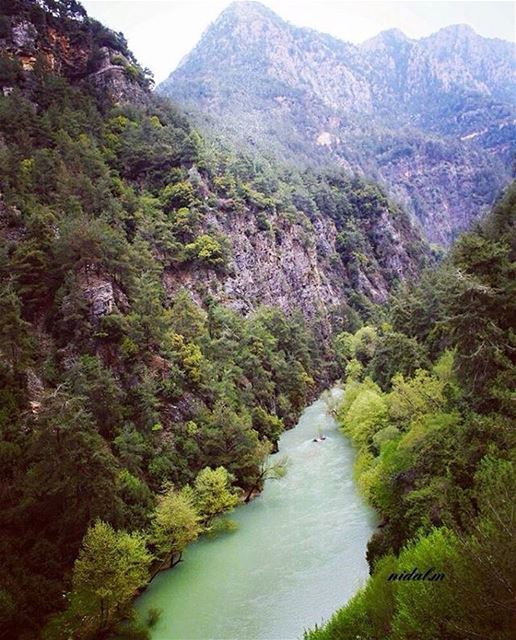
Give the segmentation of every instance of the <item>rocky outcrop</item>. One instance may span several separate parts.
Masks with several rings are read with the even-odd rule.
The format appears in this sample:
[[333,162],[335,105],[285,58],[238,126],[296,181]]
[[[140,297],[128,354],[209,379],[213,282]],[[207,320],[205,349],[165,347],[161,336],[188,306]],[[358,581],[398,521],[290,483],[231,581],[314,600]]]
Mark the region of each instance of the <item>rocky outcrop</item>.
[[232,226],[234,235],[232,273],[224,284],[224,291],[228,298],[238,301],[233,305],[246,311],[254,306],[260,301],[264,304],[280,306],[283,310],[290,310],[294,307],[300,307],[307,315],[312,316],[325,307],[338,304],[342,287],[335,282],[335,274],[328,269],[327,261],[317,254],[317,239],[321,238],[329,244],[331,253],[335,252],[335,243],[336,231],[332,222],[327,220],[319,220],[319,230],[307,229],[298,223],[291,223],[286,220],[273,220],[274,230],[264,231],[257,230],[255,220],[248,216],[237,216]]
[[[75,83],[87,83],[99,89],[106,98],[114,102],[144,103],[148,95],[149,80],[128,49],[124,39],[88,17],[80,5],[76,10],[67,8],[66,3],[52,3],[56,6],[48,7],[44,1],[37,4],[28,0],[18,0],[14,12],[2,16],[0,39],[0,55],[18,61],[30,85],[30,75],[39,65],[65,77]],[[8,94],[11,82],[6,74],[0,80],[2,91]]]
[[[172,267],[165,269],[162,282],[170,298],[182,287],[189,289],[199,303],[207,293],[228,306],[246,314],[263,305],[277,306],[289,313],[299,308],[307,318],[319,318],[328,322],[334,311],[348,299],[350,291],[357,292],[378,303],[384,302],[395,279],[407,279],[417,275],[425,255],[418,232],[405,218],[397,219],[390,209],[383,210],[380,218],[364,224],[363,231],[370,240],[359,260],[355,259],[353,250],[347,264],[338,257],[338,233],[334,221],[319,214],[311,220],[301,216],[294,219],[278,214],[269,216],[270,230],[261,229],[256,213],[250,210],[225,212],[221,216],[215,207],[205,221],[207,227],[215,229],[230,239],[232,248],[231,261],[225,273],[204,268]],[[411,254],[411,247],[417,247],[417,251]]]
[[330,36],[290,25],[257,2],[234,2],[205,33],[200,42],[158,89],[190,111],[204,130],[216,129],[243,143],[292,161],[340,164],[345,169],[379,181],[422,225],[430,241],[447,245],[485,211],[511,176],[516,137],[514,46],[507,42],[482,38],[467,26],[448,27],[427,38],[413,41],[397,30],[387,31],[359,46],[341,42]]
[[90,305],[90,310],[92,318],[96,320],[105,315],[112,313],[114,305],[114,294],[111,282],[102,282],[94,286],[88,288],[83,292]]

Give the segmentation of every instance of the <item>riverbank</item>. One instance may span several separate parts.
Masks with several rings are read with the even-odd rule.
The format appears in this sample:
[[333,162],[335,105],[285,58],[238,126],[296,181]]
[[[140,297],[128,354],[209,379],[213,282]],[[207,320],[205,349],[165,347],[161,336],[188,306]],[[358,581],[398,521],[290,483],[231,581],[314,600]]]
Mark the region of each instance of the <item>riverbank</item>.
[[[187,549],[183,562],[172,570],[159,573],[137,603],[137,608],[142,617],[152,608],[160,608],[163,614],[151,633],[152,640],[169,640],[173,638],[203,639],[213,637],[265,640],[272,638],[298,638],[304,629],[319,623],[345,602],[368,577],[368,569],[365,557],[366,544],[376,524],[375,514],[360,498],[351,479],[355,453],[352,446],[340,432],[322,400],[318,400],[304,411],[296,427],[281,436],[279,456],[289,455],[290,463],[287,475],[279,481],[266,482],[264,491],[249,504],[239,506],[230,517],[240,525],[236,532],[201,539]],[[314,444],[313,439],[320,427],[327,439]]]

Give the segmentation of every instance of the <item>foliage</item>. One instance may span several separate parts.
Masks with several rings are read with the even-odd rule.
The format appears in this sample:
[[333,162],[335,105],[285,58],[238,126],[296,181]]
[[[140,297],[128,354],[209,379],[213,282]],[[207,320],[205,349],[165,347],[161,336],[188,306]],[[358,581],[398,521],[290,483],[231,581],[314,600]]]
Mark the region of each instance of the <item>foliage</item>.
[[86,533],[80,553],[74,565],[72,584],[73,588],[70,598],[69,608],[47,630],[47,637],[53,638],[73,636],[79,638],[95,638],[109,630],[119,621],[137,590],[147,582],[151,557],[145,546],[145,542],[141,535],[136,533],[117,532],[110,525],[98,520]]
[[[287,211],[297,219],[287,173],[276,179],[273,167],[207,144],[171,104],[151,95],[139,105],[114,104],[88,84],[60,76],[38,62],[33,72],[23,72],[15,59],[1,59],[0,72],[15,90],[0,98],[0,312],[0,486],[0,552],[6,563],[0,579],[1,637],[38,637],[48,617],[65,609],[71,625],[80,599],[72,606],[61,595],[71,589],[72,569],[86,534],[99,518],[117,534],[143,532],[154,558],[151,569],[178,558],[184,545],[257,484],[265,457],[319,386],[330,376],[317,322],[310,326],[298,313],[287,316],[277,309],[259,308],[246,317],[215,301],[202,281],[192,294],[178,285],[201,272],[214,282],[233,268],[230,242],[223,232],[229,207],[235,217],[245,210],[258,217],[263,206],[274,216]],[[0,27],[10,31],[14,15],[38,22],[43,43],[51,27],[91,54],[86,71],[94,73],[103,46],[109,46],[114,60],[134,75],[135,61],[123,37],[87,18],[78,3],[17,1]],[[120,634],[141,633],[128,623],[123,629],[108,615]],[[145,86],[144,73],[138,71],[137,82]]]
[[218,467],[214,469],[207,467],[200,471],[195,480],[193,487],[195,503],[199,512],[202,521],[205,526],[209,526],[214,517],[231,509],[237,505],[238,501],[238,497],[231,489],[231,478],[227,471],[224,467]]
[[176,553],[180,556],[185,547],[191,542],[196,539],[201,530],[199,522],[200,517],[194,504],[194,497],[189,487],[184,487],[180,492],[171,488],[160,498],[156,510],[152,528],[151,542],[160,561],[169,557],[172,564]]
[[[441,267],[423,275],[420,285],[399,290],[390,304],[391,327],[381,329],[371,358],[347,382],[338,415],[343,429],[359,447],[355,471],[360,489],[381,514],[382,524],[367,545],[372,576],[366,586],[322,628],[305,633],[307,639],[362,637],[392,640],[487,637],[506,640],[514,633],[514,550],[515,442],[511,426],[514,415],[510,400],[515,370],[512,327],[509,317],[513,317],[515,188],[511,186],[482,226],[460,238]],[[441,584],[388,581],[390,573],[414,569],[436,568],[447,576]],[[352,364],[357,336],[342,333],[337,340],[337,358]]]

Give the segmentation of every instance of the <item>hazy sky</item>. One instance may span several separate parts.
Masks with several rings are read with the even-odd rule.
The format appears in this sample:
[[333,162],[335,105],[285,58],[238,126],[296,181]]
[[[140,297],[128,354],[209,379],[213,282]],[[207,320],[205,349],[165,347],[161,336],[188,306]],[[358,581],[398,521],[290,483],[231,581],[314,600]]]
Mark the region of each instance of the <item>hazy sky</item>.
[[[481,35],[515,41],[515,4],[511,1],[428,1],[424,0],[382,1],[305,0],[296,2],[289,0],[263,0],[262,3],[293,24],[312,28],[332,35],[345,41],[362,42],[383,30],[396,27],[412,38],[426,36],[447,25],[459,23],[469,24]],[[83,4],[90,15],[116,31],[122,31],[126,37],[130,47],[142,65],[152,69],[157,83],[166,78],[198,41],[203,32],[228,4],[231,0],[84,0]]]

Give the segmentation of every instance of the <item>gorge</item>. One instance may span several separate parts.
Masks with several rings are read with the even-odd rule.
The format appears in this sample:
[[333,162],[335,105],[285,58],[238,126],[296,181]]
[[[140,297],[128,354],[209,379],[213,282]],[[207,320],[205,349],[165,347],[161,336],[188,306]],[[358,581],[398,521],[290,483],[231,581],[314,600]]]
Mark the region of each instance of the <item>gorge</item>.
[[[299,638],[304,630],[327,618],[365,582],[368,572],[364,548],[376,524],[374,513],[361,500],[351,479],[354,454],[352,447],[340,433],[326,403],[320,398],[303,412],[298,424],[280,437],[278,456],[288,455],[288,472],[283,479],[267,481],[263,492],[249,504],[238,507],[228,518],[237,522],[238,530],[198,541],[187,550],[181,565],[156,577],[137,603],[138,612],[144,617],[150,608],[158,608],[163,612],[151,635],[152,640],[167,640],[174,637],[197,639],[212,637],[229,639],[252,638]],[[322,442],[312,442],[319,427],[327,438]],[[342,391],[335,388],[332,393],[335,401]]]
[[[0,639],[5,640],[125,640],[246,635],[249,639],[362,637],[371,640],[410,640],[425,630],[427,640],[512,639],[514,479],[514,303],[516,190],[509,183],[514,145],[513,44],[481,38],[466,26],[450,26],[427,38],[415,41],[394,30],[361,45],[348,45],[323,34],[289,25],[258,2],[231,4],[167,81],[153,91],[151,74],[138,63],[124,36],[93,19],[76,0],[0,0],[0,559]],[[407,569],[447,567],[440,585],[387,580]],[[270,480],[278,446],[292,458],[285,478]],[[211,537],[233,510],[241,529]],[[314,401],[340,378],[343,391]]]

